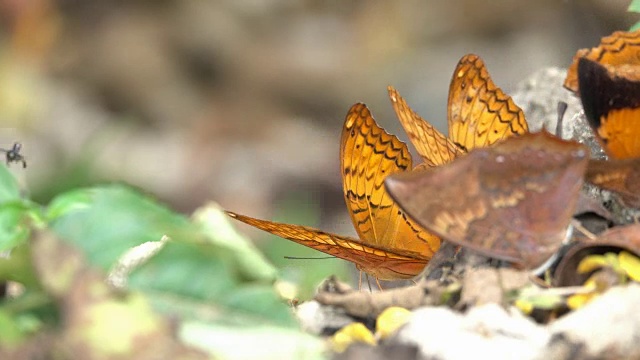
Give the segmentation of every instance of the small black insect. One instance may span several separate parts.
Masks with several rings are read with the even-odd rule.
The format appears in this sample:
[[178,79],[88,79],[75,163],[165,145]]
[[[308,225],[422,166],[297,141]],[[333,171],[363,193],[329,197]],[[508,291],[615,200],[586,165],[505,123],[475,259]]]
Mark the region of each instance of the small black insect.
[[14,143],[11,149],[6,149],[0,148],[0,152],[4,152],[6,155],[6,164],[22,162],[24,168],[28,167],[27,166],[26,160],[24,156],[20,154],[21,147],[22,147],[21,143],[15,142],[17,143]]

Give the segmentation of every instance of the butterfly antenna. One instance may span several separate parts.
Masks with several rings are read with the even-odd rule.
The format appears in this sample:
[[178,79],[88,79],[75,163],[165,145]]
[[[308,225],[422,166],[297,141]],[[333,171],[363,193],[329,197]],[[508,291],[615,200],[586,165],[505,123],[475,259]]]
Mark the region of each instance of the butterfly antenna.
[[555,132],[557,137],[563,138],[563,124],[564,116],[568,107],[567,103],[563,101],[559,101],[558,103],[557,112],[558,117]]
[[335,259],[335,257],[334,256],[320,257],[300,257],[288,256],[284,256],[284,259],[297,260],[310,260],[329,259]]

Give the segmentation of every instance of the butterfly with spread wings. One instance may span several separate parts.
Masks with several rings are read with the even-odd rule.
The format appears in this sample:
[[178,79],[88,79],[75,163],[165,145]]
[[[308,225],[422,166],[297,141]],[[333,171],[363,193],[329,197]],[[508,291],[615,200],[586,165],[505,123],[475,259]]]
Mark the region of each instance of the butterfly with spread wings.
[[228,212],[231,217],[270,233],[354,263],[358,269],[367,273],[380,280],[410,279],[419,274],[440,246],[440,239],[425,231],[408,218],[384,190],[384,180],[388,175],[412,169],[412,159],[407,146],[396,137],[388,133],[376,123],[369,110],[364,104],[359,103],[352,106],[347,115],[342,131],[340,153],[344,195],[345,201],[359,239],[329,233],[309,227],[268,221]]

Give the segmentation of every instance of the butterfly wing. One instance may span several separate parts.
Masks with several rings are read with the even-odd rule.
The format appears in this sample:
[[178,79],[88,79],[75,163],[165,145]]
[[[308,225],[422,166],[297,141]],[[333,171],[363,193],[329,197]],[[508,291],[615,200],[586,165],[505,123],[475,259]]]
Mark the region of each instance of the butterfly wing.
[[425,163],[429,166],[436,166],[448,163],[464,152],[435,128],[411,109],[395,88],[389,86],[388,89],[391,101],[398,118],[409,138],[415,147]]
[[397,250],[414,252],[430,258],[439,247],[441,240],[409,221],[406,216],[389,196],[384,188],[384,180],[388,175],[409,170],[412,166],[412,161],[406,145],[377,125],[368,108],[363,104],[355,104],[348,113],[343,128],[340,153],[345,201],[355,228],[362,242],[374,246]]
[[477,55],[468,54],[460,60],[453,75],[449,91],[448,106],[449,138],[456,144],[467,150],[475,148],[488,146],[500,140],[511,136],[528,132],[528,126],[522,110],[514,103],[512,99],[493,83],[483,62]]
[[601,64],[615,65],[630,64],[640,64],[640,29],[632,32],[618,31],[608,36],[602,38],[599,46],[589,49],[582,49],[577,52],[573,59],[573,61],[567,72],[564,84],[564,87],[576,93],[579,91],[578,66],[579,59],[584,58],[595,61]]
[[640,66],[623,65],[616,68],[598,63],[581,57],[578,61],[579,92],[586,118],[596,134],[604,149],[611,158],[623,159],[640,157]]
[[429,260],[426,256],[410,252],[396,251],[368,245],[356,239],[328,233],[309,227],[273,222],[254,218],[227,211],[227,214],[233,218],[260,229],[271,233],[275,235],[354,263],[358,269],[362,270],[382,280],[405,279],[414,277],[420,273]]

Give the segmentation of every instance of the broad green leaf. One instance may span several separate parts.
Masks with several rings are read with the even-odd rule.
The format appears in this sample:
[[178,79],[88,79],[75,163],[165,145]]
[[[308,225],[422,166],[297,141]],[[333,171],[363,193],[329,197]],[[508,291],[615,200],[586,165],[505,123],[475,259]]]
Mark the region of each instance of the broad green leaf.
[[8,201],[20,199],[20,189],[18,183],[14,177],[5,165],[0,165],[0,204]]
[[62,216],[68,215],[75,211],[87,210],[91,206],[92,198],[89,191],[82,189],[84,190],[76,190],[68,192],[54,199],[48,206],[45,216],[48,221],[53,221]]
[[123,185],[110,185],[74,191],[63,194],[54,199],[47,212],[52,220],[51,227],[60,238],[72,243],[84,251],[90,263],[95,264],[105,270],[110,268],[126,250],[146,242],[160,240],[164,234],[177,241],[198,241],[199,234],[185,217],[173,213],[149,197]]
[[0,347],[13,346],[18,345],[25,338],[25,334],[21,330],[15,318],[10,314],[6,311],[0,310]]
[[631,27],[629,31],[631,31],[632,32],[637,30],[640,29],[640,21],[638,22],[637,22]]
[[194,244],[169,241],[156,255],[134,270],[129,279],[129,284],[131,288],[149,292],[168,293],[187,297],[196,300],[203,300],[218,301],[229,294],[239,281],[236,271],[233,266],[232,254],[210,244]]
[[237,288],[221,301],[221,304],[231,311],[237,314],[230,313],[231,316],[242,316],[252,320],[252,325],[267,324],[274,324],[284,326],[296,326],[292,313],[285,301],[279,298],[275,292],[273,286],[261,285],[246,285],[246,284]]
[[245,237],[239,234],[231,224],[230,219],[216,204],[209,204],[195,211],[193,217],[193,221],[201,227],[207,238],[210,242],[229,249],[237,260],[239,270],[247,280],[275,281],[277,271],[275,267],[268,262],[262,253]]
[[250,328],[225,326],[206,323],[198,321],[189,321],[182,324],[179,329],[179,337],[186,344],[206,352],[214,358],[233,360],[248,359],[276,360],[293,359],[324,359],[325,345],[324,341],[318,338],[297,330],[265,326],[255,326]]
[[29,214],[29,209],[24,206],[21,201],[11,201],[0,205],[0,251],[4,251],[9,250],[26,241],[28,237],[30,229]]
[[0,257],[0,281],[7,280],[15,281],[27,286],[37,286],[39,282],[32,266],[31,260],[30,247],[28,244],[23,244],[13,249],[9,257]]
[[[243,278],[237,268],[233,252],[210,243],[200,244],[191,244],[169,241],[159,253],[138,268],[134,270],[129,279],[129,287],[151,294],[154,299],[160,299],[159,306],[166,311],[172,312],[179,317],[194,318],[184,304],[189,303],[195,308],[207,309],[206,312],[212,314],[208,320],[217,322],[249,325],[272,324],[290,326],[294,324],[290,311],[284,301],[277,296],[270,282],[265,284],[242,282]],[[176,303],[167,304],[172,301]]]
[[632,0],[627,10],[629,12],[633,12],[640,13],[640,0]]

